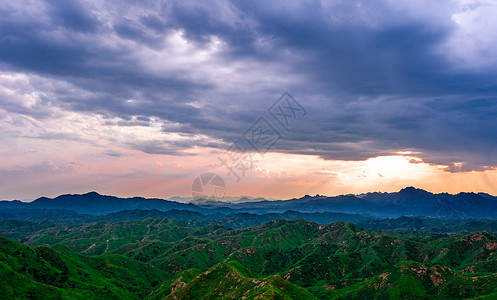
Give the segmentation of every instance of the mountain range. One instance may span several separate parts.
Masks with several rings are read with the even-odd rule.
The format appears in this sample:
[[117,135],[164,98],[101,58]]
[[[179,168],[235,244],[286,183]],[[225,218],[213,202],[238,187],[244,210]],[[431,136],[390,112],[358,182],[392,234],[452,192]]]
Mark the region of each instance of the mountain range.
[[406,188],[394,193],[373,193],[329,197],[320,195],[284,200],[250,199],[246,201],[181,203],[170,200],[105,196],[95,192],[79,195],[63,195],[53,198],[39,198],[31,202],[0,201],[0,295],[4,299],[18,298],[51,299],[263,299],[497,299],[497,198],[491,195],[474,193],[434,194],[417,188]]
[[42,299],[51,298],[186,299],[252,299],[256,298],[273,299],[463,299],[482,297],[477,299],[494,299],[497,294],[497,236],[480,232],[458,235],[437,235],[425,234],[414,236],[392,235],[369,232],[352,223],[335,222],[325,226],[302,220],[292,221],[278,220],[237,230],[217,225],[185,224],[174,220],[149,218],[141,221],[99,222],[72,225],[51,222],[7,221],[0,222],[0,234],[9,238],[0,238],[0,296],[7,298],[21,297]]
[[9,208],[18,211],[31,209],[46,210],[62,210],[82,214],[100,215],[135,209],[164,211],[175,210],[185,210],[210,215],[221,214],[226,215],[243,212],[260,214],[269,213],[282,213],[290,210],[305,213],[328,212],[354,214],[360,214],[378,218],[409,216],[419,216],[439,218],[488,218],[495,219],[497,215],[497,197],[481,193],[460,193],[455,195],[446,193],[434,194],[417,188],[409,187],[393,193],[370,193],[358,195],[344,195],[329,197],[320,195],[312,196],[307,195],[303,197],[286,200],[267,200],[255,201],[251,199],[247,202],[212,202],[182,203],[174,201],[159,199],[149,199],[140,197],[124,198],[102,195],[95,192],[77,195],[68,194],[52,198],[41,197],[31,202],[11,201],[0,201],[0,214],[9,214]]

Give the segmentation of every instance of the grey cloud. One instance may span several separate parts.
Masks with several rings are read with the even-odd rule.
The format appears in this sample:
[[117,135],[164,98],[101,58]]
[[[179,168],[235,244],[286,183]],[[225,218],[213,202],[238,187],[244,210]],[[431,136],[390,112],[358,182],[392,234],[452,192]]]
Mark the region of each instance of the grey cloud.
[[126,157],[127,155],[127,154],[122,152],[110,149],[108,150],[102,151],[102,154],[113,157]]
[[[491,154],[496,145],[497,86],[495,82],[495,71],[462,70],[454,68],[444,54],[434,50],[453,33],[454,25],[449,14],[443,14],[439,20],[432,20],[415,18],[383,1],[363,2],[363,10],[353,2],[323,2],[317,1],[294,3],[253,1],[249,2],[223,1],[216,2],[172,1],[165,3],[124,1],[121,6],[137,13],[107,20],[95,17],[94,6],[65,2],[63,6],[47,4],[47,12],[40,12],[44,18],[20,20],[12,10],[2,9],[4,17],[0,22],[0,63],[15,71],[32,73],[65,81],[86,92],[81,94],[62,89],[54,91],[59,105],[69,110],[99,113],[109,118],[118,117],[125,120],[116,125],[148,126],[150,117],[157,117],[165,122],[163,131],[184,134],[201,134],[230,143],[237,139],[288,88],[310,113],[276,144],[272,150],[286,153],[317,154],[326,159],[360,160],[408,149],[419,152],[426,162],[450,165],[449,171],[481,170],[497,164],[496,158]],[[175,55],[161,40],[173,30],[182,30],[190,43],[199,49],[207,49],[211,36],[218,36],[226,46],[208,62],[219,67],[254,66],[262,84],[255,87],[251,94],[241,93],[243,86],[227,88],[214,84],[216,73],[199,78],[195,70],[186,68],[183,72],[151,72],[140,63],[137,47],[124,43],[117,47],[101,44],[102,40],[116,38],[134,42],[142,48],[162,51]],[[153,154],[185,155],[182,150],[196,145],[223,148],[223,144],[210,144],[203,142],[151,142],[141,144],[129,142],[129,147]],[[272,82],[274,74],[283,78],[297,76],[291,87]],[[200,109],[187,103],[207,99]],[[454,162],[464,162],[459,170],[454,166]],[[110,12],[112,4],[105,4]],[[247,85],[255,78],[247,78]]]
[[51,0],[45,3],[49,6],[49,13],[53,20],[55,25],[62,27],[71,29],[78,32],[83,32],[87,33],[96,31],[99,25],[99,21],[88,8],[83,6],[80,2],[71,0]]
[[178,156],[192,156],[196,154],[192,153],[182,152],[185,148],[171,146],[167,141],[145,141],[141,142],[130,142],[128,143],[131,148],[150,154],[158,154]]

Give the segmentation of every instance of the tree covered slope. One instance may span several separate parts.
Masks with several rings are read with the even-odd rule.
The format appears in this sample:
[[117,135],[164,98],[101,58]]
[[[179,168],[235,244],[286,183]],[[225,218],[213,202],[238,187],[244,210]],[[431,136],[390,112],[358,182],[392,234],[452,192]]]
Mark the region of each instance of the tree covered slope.
[[147,297],[147,299],[249,299],[261,298],[266,299],[316,299],[310,292],[287,281],[278,275],[263,277],[257,275],[236,261],[232,261],[227,263],[221,264],[202,272],[197,269],[192,269],[182,272],[174,278],[168,281],[152,292]]
[[103,295],[120,298],[180,299],[201,298],[207,299],[224,298],[258,298],[303,299],[315,297],[321,299],[369,299],[422,297],[446,299],[471,298],[497,293],[497,238],[489,233],[477,233],[462,235],[439,235],[427,234],[417,235],[383,234],[365,230],[352,223],[337,222],[326,225],[300,220],[295,221],[277,220],[260,225],[241,229],[233,229],[213,224],[208,225],[164,219],[150,219],[133,221],[74,224],[11,221],[0,223],[1,234],[22,242],[26,245],[3,238],[1,251],[2,275],[6,295],[17,293],[51,293],[59,297],[99,297]]
[[0,299],[29,298],[45,299],[56,298],[66,298],[85,299],[92,298],[107,299],[111,298],[132,299],[138,299],[144,297],[152,288],[161,283],[165,276],[165,272],[141,262],[117,255],[112,255],[92,257],[84,256],[76,253],[64,246],[31,248],[15,241],[0,237]]

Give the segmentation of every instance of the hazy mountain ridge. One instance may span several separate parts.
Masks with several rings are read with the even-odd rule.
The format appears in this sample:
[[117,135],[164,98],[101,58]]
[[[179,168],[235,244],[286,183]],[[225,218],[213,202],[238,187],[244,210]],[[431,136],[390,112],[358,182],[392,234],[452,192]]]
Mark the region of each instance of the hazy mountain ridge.
[[87,214],[100,215],[135,209],[167,211],[172,210],[185,210],[207,214],[231,214],[244,212],[261,214],[268,213],[281,213],[291,210],[305,213],[324,212],[335,212],[353,214],[365,214],[380,218],[406,216],[421,216],[443,218],[497,218],[497,197],[486,194],[469,193],[449,194],[445,193],[435,194],[419,189],[408,187],[397,192],[391,193],[370,193],[359,195],[345,195],[330,197],[319,195],[286,200],[237,202],[211,202],[207,204],[188,204],[162,199],[149,199],[140,197],[122,198],[101,195],[95,192],[79,195],[62,195],[52,199],[43,197],[28,203],[17,201],[0,201],[0,216],[9,213],[9,209],[69,210],[81,214]]

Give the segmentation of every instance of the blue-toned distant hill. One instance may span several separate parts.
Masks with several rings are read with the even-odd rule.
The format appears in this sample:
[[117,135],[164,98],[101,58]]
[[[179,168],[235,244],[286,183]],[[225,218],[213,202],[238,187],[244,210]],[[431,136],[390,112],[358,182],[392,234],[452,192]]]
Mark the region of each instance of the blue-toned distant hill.
[[9,214],[16,220],[16,214],[30,214],[28,210],[35,209],[43,211],[58,210],[74,212],[80,214],[100,215],[114,213],[126,210],[156,210],[160,211],[185,210],[210,215],[230,215],[238,213],[253,213],[257,214],[282,213],[289,211],[304,213],[329,212],[352,214],[360,214],[378,218],[406,216],[418,216],[455,219],[460,218],[484,218],[497,219],[497,197],[481,193],[461,193],[454,195],[445,193],[435,194],[419,189],[408,187],[397,192],[391,193],[370,193],[359,195],[344,195],[329,197],[320,195],[284,200],[268,201],[270,200],[243,202],[207,202],[195,205],[160,199],[149,199],[140,197],[124,198],[102,195],[95,192],[78,195],[62,195],[52,199],[43,197],[27,203],[18,201],[0,201],[0,218],[8,219]]
[[497,218],[497,197],[486,194],[466,193],[461,193],[454,195],[446,193],[435,194],[419,189],[409,187],[395,193],[369,193],[363,196],[364,200],[380,205],[383,209],[379,214],[397,216],[403,215],[410,216],[425,216],[447,218]]
[[209,212],[209,210],[203,209],[192,204],[187,204],[161,199],[149,199],[140,197],[126,198],[121,198],[113,196],[102,195],[94,192],[83,194],[69,194],[63,195],[53,198],[42,197],[30,202],[10,201],[4,201],[0,202],[0,209],[49,209],[68,210],[82,214],[106,214],[126,210],[132,210],[137,209],[150,210],[154,209],[164,211],[173,209],[184,210]]
[[440,218],[497,218],[497,198],[488,194],[466,193],[461,193],[454,195],[445,193],[435,194],[417,188],[409,187],[393,193],[369,193],[361,195],[345,195],[330,197],[319,195],[279,201],[266,201],[231,204],[226,205],[235,210],[241,210],[255,212],[282,212],[289,210],[304,212],[321,212],[325,211],[358,214],[364,214],[378,218],[406,216],[420,216]]
[[326,211],[359,214],[365,214],[376,217],[422,216],[440,218],[497,218],[497,198],[488,194],[462,193],[455,195],[445,193],[435,194],[417,188],[409,187],[393,193],[369,193],[361,195],[345,195],[329,197],[319,195],[313,196],[305,196],[301,198],[282,201],[270,201],[254,202],[230,205],[229,208],[248,210],[259,212],[267,211],[278,212],[289,210],[304,212],[319,212]]

